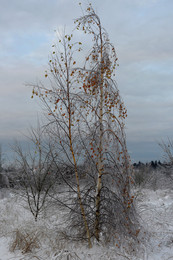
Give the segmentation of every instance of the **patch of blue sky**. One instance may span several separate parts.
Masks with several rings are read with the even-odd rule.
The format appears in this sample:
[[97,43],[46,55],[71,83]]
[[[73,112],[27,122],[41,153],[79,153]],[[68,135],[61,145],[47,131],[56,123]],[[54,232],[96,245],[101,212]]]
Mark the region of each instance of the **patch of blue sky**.
[[39,51],[39,47],[40,49],[44,44],[49,43],[50,43],[50,38],[45,34],[33,33],[35,34],[22,33],[24,34],[17,35],[13,35],[11,41],[5,50],[1,50],[0,55],[3,56],[10,56],[21,57],[26,56],[35,51]]
[[143,72],[155,73],[155,74],[159,73],[161,75],[172,75],[173,73],[173,67],[172,62],[171,60],[167,60],[165,61],[153,62],[147,63],[149,62],[145,62],[145,64],[143,64],[142,68],[141,68]]

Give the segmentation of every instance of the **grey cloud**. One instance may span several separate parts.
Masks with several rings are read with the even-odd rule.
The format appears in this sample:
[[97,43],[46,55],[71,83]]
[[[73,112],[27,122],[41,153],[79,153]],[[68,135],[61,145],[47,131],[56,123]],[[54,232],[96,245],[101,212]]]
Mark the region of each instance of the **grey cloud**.
[[[28,29],[28,32],[38,30],[46,30],[50,28],[50,26],[58,24],[64,21],[68,21],[69,16],[70,18],[71,9],[68,8],[68,6],[71,1],[67,0],[62,0],[64,1],[58,0],[59,1],[54,0],[50,1],[38,0],[37,1],[33,0],[28,1],[16,0],[10,2],[10,3],[4,0],[0,0],[1,8],[1,14],[0,18],[1,26],[4,26],[4,30],[10,30],[15,33],[24,29]],[[57,28],[51,28],[52,30]]]
[[[173,2],[169,0],[107,0],[92,0],[93,4],[101,18],[103,25],[108,32],[111,40],[115,45],[120,66],[117,68],[116,77],[119,88],[128,110],[127,129],[127,134],[129,146],[133,157],[149,158],[158,155],[157,149],[156,140],[166,136],[173,137],[172,130],[173,126],[172,119],[173,89],[172,85],[173,79],[173,68],[172,64],[173,52],[172,44],[173,40],[172,28],[173,20],[172,12],[173,6]],[[68,32],[74,27],[73,20],[81,14],[78,4],[78,0],[74,1],[68,0],[54,0],[50,1],[38,0],[22,1],[24,0],[14,0],[9,2],[5,0],[0,0],[1,7],[0,24],[1,41],[0,44],[0,71],[1,77],[0,88],[1,92],[0,103],[0,116],[2,125],[0,136],[4,138],[11,135],[17,135],[17,127],[22,131],[26,131],[28,124],[34,124],[39,107],[36,102],[30,99],[30,90],[24,87],[24,83],[29,82],[34,82],[44,77],[44,70],[46,69],[48,57],[51,50],[51,44],[54,39],[54,29],[61,28],[66,24]],[[26,51],[26,35],[32,38],[29,43],[29,47]],[[39,34],[43,39],[43,43],[34,37]],[[87,47],[89,43],[80,33],[78,37],[82,37]],[[20,38],[24,47],[20,51]]]

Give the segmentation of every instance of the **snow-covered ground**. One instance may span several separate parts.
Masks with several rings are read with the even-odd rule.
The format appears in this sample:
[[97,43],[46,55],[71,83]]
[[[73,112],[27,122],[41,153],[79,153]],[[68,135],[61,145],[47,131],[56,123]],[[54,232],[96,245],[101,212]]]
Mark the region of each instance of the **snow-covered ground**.
[[[33,260],[37,259],[42,260],[81,260],[122,260],[126,259],[135,260],[173,260],[173,190],[155,190],[143,189],[139,191],[136,190],[137,198],[137,207],[140,217],[140,221],[144,228],[141,234],[141,243],[140,248],[135,254],[124,248],[117,248],[116,245],[109,245],[94,244],[92,249],[87,249],[87,244],[83,244],[82,242],[70,242],[62,238],[62,232],[65,227],[64,214],[58,207],[54,206],[49,207],[38,220],[36,223],[31,214],[22,200],[22,198],[12,192],[12,190],[6,189],[0,189],[0,260],[20,260],[29,259]],[[19,250],[18,243],[19,239],[21,245],[23,242],[23,249]],[[33,251],[25,253],[24,250],[28,251],[29,244]],[[26,243],[28,243],[28,247],[27,249]]]

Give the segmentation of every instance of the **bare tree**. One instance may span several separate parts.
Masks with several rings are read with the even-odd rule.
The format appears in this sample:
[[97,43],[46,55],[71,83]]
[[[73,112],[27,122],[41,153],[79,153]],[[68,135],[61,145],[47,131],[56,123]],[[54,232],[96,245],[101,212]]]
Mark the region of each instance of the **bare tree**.
[[55,183],[56,179],[58,175],[58,169],[54,167],[53,160],[54,162],[53,151],[53,147],[49,140],[46,140],[46,137],[42,129],[40,127],[36,130],[31,129],[31,133],[30,139],[32,143],[32,147],[30,147],[29,151],[24,152],[20,144],[18,143],[13,147],[17,155],[17,161],[19,168],[19,174],[18,176],[19,180],[18,185],[19,190],[22,194],[23,198],[25,198],[29,206],[29,208],[36,222],[39,215],[43,209],[47,201],[48,194],[52,188]]
[[48,129],[50,135],[58,142],[59,146],[58,150],[61,151],[61,158],[67,165],[67,161],[73,168],[76,182],[76,191],[78,203],[83,221],[83,222],[87,236],[89,247],[91,247],[91,242],[90,233],[87,222],[86,218],[85,211],[82,201],[77,162],[77,156],[75,144],[75,140],[77,137],[76,127],[75,125],[76,121],[75,118],[78,114],[79,99],[77,98],[78,96],[76,92],[75,85],[78,84],[78,80],[76,77],[76,71],[75,66],[76,62],[74,58],[75,53],[80,51],[80,42],[75,43],[71,43],[72,35],[66,35],[59,40],[59,46],[52,45],[54,49],[52,55],[52,56],[49,62],[50,66],[49,73],[47,70],[44,77],[48,77],[50,81],[50,86],[45,87],[42,85],[35,85],[33,89],[33,95],[39,95],[40,99],[42,100],[48,111],[49,121],[47,129]]
[[[75,185],[70,188],[78,196],[74,196],[74,206],[70,205],[71,213],[71,219],[73,222],[73,228],[79,228],[81,237],[87,237],[89,246],[91,248],[91,238],[93,235],[99,242],[101,233],[107,234],[111,229],[112,232],[131,236],[135,238],[139,232],[139,228],[133,200],[135,200],[131,193],[132,171],[126,145],[126,138],[124,130],[124,121],[127,115],[127,111],[121,98],[116,83],[113,79],[117,62],[116,52],[114,46],[110,43],[107,32],[103,28],[99,17],[90,4],[85,13],[81,18],[75,20],[77,30],[82,29],[87,34],[92,36],[93,44],[89,53],[84,59],[84,66],[77,62],[79,55],[82,51],[82,42],[78,42],[72,43],[73,34],[66,35],[58,40],[58,44],[53,45],[53,51],[49,63],[49,69],[45,73],[45,77],[49,79],[46,87],[40,83],[33,86],[33,96],[38,96],[46,107],[48,121],[47,126],[47,130],[52,139],[57,145],[57,150],[59,155],[56,159],[57,166],[60,164],[70,165],[73,169],[72,174],[75,178]],[[85,181],[80,181],[80,166],[82,160],[86,168],[82,172],[85,176]],[[67,182],[66,178],[63,179]]]
[[132,171],[126,145],[126,138],[124,130],[124,121],[127,115],[127,112],[114,79],[117,62],[117,58],[114,46],[110,43],[108,35],[102,25],[99,17],[90,4],[84,15],[76,20],[77,25],[76,29],[82,29],[83,33],[92,35],[93,44],[90,51],[85,60],[84,67],[77,71],[82,82],[83,93],[80,97],[85,105],[81,108],[80,113],[83,119],[83,128],[80,124],[81,141],[84,145],[83,147],[90,165],[94,165],[96,175],[95,182],[96,186],[95,191],[95,208],[94,235],[98,241],[101,233],[107,225],[107,232],[111,227],[115,230],[121,233],[129,234],[135,237],[139,226],[133,202],[134,197],[131,194]]
[[0,171],[1,173],[3,169],[2,166],[3,159],[2,158],[2,147],[0,143]]

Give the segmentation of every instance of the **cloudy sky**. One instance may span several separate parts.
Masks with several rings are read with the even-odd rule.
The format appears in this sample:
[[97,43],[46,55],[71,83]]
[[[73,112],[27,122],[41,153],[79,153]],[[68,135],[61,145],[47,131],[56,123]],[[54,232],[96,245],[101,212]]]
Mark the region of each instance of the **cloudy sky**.
[[[129,152],[133,161],[147,161],[161,159],[162,153],[158,145],[159,141],[173,138],[173,28],[173,16],[172,12],[173,8],[173,0],[93,0],[92,4],[100,17],[103,25],[109,34],[111,41],[115,46],[119,62],[116,78],[121,95],[126,105],[128,112],[128,117],[126,123],[126,130]],[[26,83],[33,83],[39,80],[44,80],[44,72],[47,67],[48,59],[51,50],[51,46],[55,39],[55,35],[54,30],[66,27],[66,31],[70,33],[74,27],[73,20],[81,15],[81,11],[77,0],[0,0],[0,110],[0,142],[4,148],[4,152],[8,150],[7,145],[11,143],[15,137],[22,140],[22,137],[30,126],[36,126],[37,118],[41,110],[39,105],[36,101],[31,99],[31,89],[25,86]],[[81,1],[85,6],[86,1]]]

